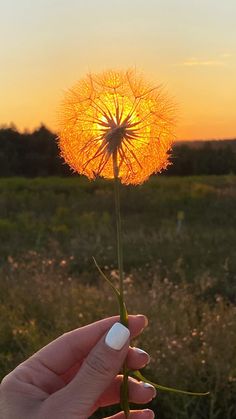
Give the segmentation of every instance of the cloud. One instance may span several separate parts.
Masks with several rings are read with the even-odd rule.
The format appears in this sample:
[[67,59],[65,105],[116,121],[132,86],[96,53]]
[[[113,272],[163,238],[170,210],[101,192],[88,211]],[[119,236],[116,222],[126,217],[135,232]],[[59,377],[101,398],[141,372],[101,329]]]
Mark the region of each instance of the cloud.
[[205,59],[193,57],[191,57],[187,59],[178,65],[182,66],[191,67],[210,67],[227,66],[228,64],[228,59],[233,56],[232,55],[232,54],[228,52],[224,52],[217,57],[213,59]]
[[223,58],[230,58],[234,55],[232,53],[226,52],[224,54],[223,52],[220,56]]
[[184,66],[224,66],[226,65],[225,61],[221,60],[203,60],[195,59],[191,58],[193,59],[188,59],[181,64]]

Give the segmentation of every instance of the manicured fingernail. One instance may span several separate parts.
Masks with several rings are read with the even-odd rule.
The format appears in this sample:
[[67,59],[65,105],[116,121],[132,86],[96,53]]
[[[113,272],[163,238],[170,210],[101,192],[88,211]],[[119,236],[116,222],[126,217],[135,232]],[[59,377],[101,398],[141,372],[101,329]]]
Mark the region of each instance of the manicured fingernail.
[[153,398],[157,397],[156,396],[156,390],[154,386],[148,383],[143,383],[143,387],[147,389],[152,389],[153,391]]
[[143,365],[148,365],[150,363],[150,359],[151,359],[149,354],[145,351],[139,348],[133,347],[133,349],[137,354],[141,355],[145,355],[145,364]]
[[137,352],[139,354],[144,354],[149,356],[147,352],[139,348],[135,347],[132,348],[136,351],[134,352]]
[[105,340],[106,345],[113,349],[118,350],[120,350],[125,344],[128,340],[130,336],[130,332],[129,329],[122,325],[121,323],[117,322],[111,328],[107,334]]
[[148,325],[148,318],[144,315],[140,314],[136,315],[139,316],[143,318],[144,318],[145,324],[144,322],[144,327],[147,327]]
[[152,410],[148,409],[144,409],[142,412],[144,416],[145,414],[145,419],[154,419],[155,417],[154,412]]
[[144,315],[145,321],[145,327],[149,326],[148,325],[148,318],[145,316]]

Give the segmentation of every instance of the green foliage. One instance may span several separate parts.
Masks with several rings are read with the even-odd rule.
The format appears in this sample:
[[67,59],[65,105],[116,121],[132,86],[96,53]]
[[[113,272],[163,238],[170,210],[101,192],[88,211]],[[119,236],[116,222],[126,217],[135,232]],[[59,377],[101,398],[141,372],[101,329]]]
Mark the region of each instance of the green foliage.
[[[165,386],[181,388],[192,391],[211,391],[211,396],[203,399],[160,393],[152,405],[160,419],[234,419],[236,415],[235,407],[236,375],[235,351],[236,343],[235,319],[236,313],[236,262],[235,257],[236,239],[235,234],[236,178],[232,176],[179,178],[153,177],[148,183],[136,188],[122,188],[121,196],[124,237],[125,289],[128,313],[141,312],[149,317],[150,325],[138,342],[133,342],[152,354],[152,360],[143,375]],[[117,287],[117,275],[113,189],[112,182],[97,181],[92,183],[82,178],[54,178],[27,180],[18,178],[0,180],[0,253],[1,257],[0,280],[0,371],[1,378],[25,358],[61,333],[95,320],[118,312],[117,303],[108,285],[102,280],[92,260],[93,255],[106,274]],[[98,413],[97,418],[106,415],[104,411]]]
[[[182,178],[152,177],[150,181],[139,187],[123,187],[121,191],[122,219],[124,234],[124,252],[125,268],[128,272],[135,267],[142,269],[148,282],[150,277],[146,274],[147,266],[152,275],[157,268],[162,277],[167,277],[175,283],[183,279],[198,284],[202,295],[212,299],[216,293],[221,293],[231,300],[235,302],[236,288],[235,282],[236,262],[234,255],[236,244],[235,230],[236,226],[236,177],[231,175],[223,177],[198,177]],[[116,256],[113,186],[111,182],[100,181],[92,182],[78,178],[41,178],[26,180],[21,178],[1,179],[0,186],[0,257],[2,264],[10,256],[18,258],[27,250],[36,250],[43,254],[60,257],[74,257],[74,261],[70,269],[76,272],[86,270],[93,272],[93,281],[95,277],[95,267],[90,263],[92,255],[96,257],[100,266],[114,267]]]
[[9,221],[8,219],[0,218],[0,239],[2,240],[6,240],[10,237],[13,232],[14,235],[15,226],[14,222]]

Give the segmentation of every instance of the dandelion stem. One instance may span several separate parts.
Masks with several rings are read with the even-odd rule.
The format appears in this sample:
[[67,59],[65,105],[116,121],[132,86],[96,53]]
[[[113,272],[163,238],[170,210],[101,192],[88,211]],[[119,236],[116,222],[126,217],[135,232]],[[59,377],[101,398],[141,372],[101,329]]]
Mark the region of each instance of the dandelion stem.
[[[117,241],[117,255],[118,259],[119,279],[120,305],[120,320],[123,325],[127,327],[128,325],[128,317],[124,301],[124,289],[123,282],[124,284],[123,263],[123,259],[122,236],[121,224],[120,201],[120,186],[119,171],[117,159],[117,149],[112,153],[113,159],[114,187],[115,199],[115,211],[116,219]],[[123,381],[121,387],[120,399],[121,407],[125,414],[126,418],[128,418],[130,409],[129,410],[128,393],[128,379],[129,375],[126,363],[124,363],[123,368]]]
[[115,200],[116,225],[117,235],[117,255],[118,259],[119,277],[119,285],[120,295],[123,300],[123,278],[124,280],[123,271],[123,256],[122,241],[121,224],[120,203],[120,190],[119,185],[120,181],[118,176],[117,155],[116,151],[113,155],[114,178]]

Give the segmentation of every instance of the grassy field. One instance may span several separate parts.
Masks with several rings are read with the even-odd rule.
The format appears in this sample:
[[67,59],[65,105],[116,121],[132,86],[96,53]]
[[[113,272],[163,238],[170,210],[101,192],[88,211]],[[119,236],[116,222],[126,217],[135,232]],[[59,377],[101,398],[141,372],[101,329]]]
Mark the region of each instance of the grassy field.
[[[152,360],[145,374],[162,384],[200,391],[211,390],[211,396],[203,399],[192,398],[161,393],[152,404],[159,419],[236,419],[235,395],[236,391],[236,330],[235,326],[236,312],[236,210],[236,176],[208,177],[185,178],[155,177],[140,187],[125,187],[121,190],[126,288],[129,312],[143,312],[150,318],[150,326],[137,343],[152,355]],[[51,178],[26,180],[20,178],[0,179],[0,373],[1,377],[27,356],[55,337],[67,330],[105,316],[117,313],[116,303],[110,291],[100,278],[92,260],[94,255],[102,268],[117,282],[117,277],[113,191],[112,182],[97,181],[89,182],[81,178]],[[105,413],[100,411],[97,417],[102,417]]]

